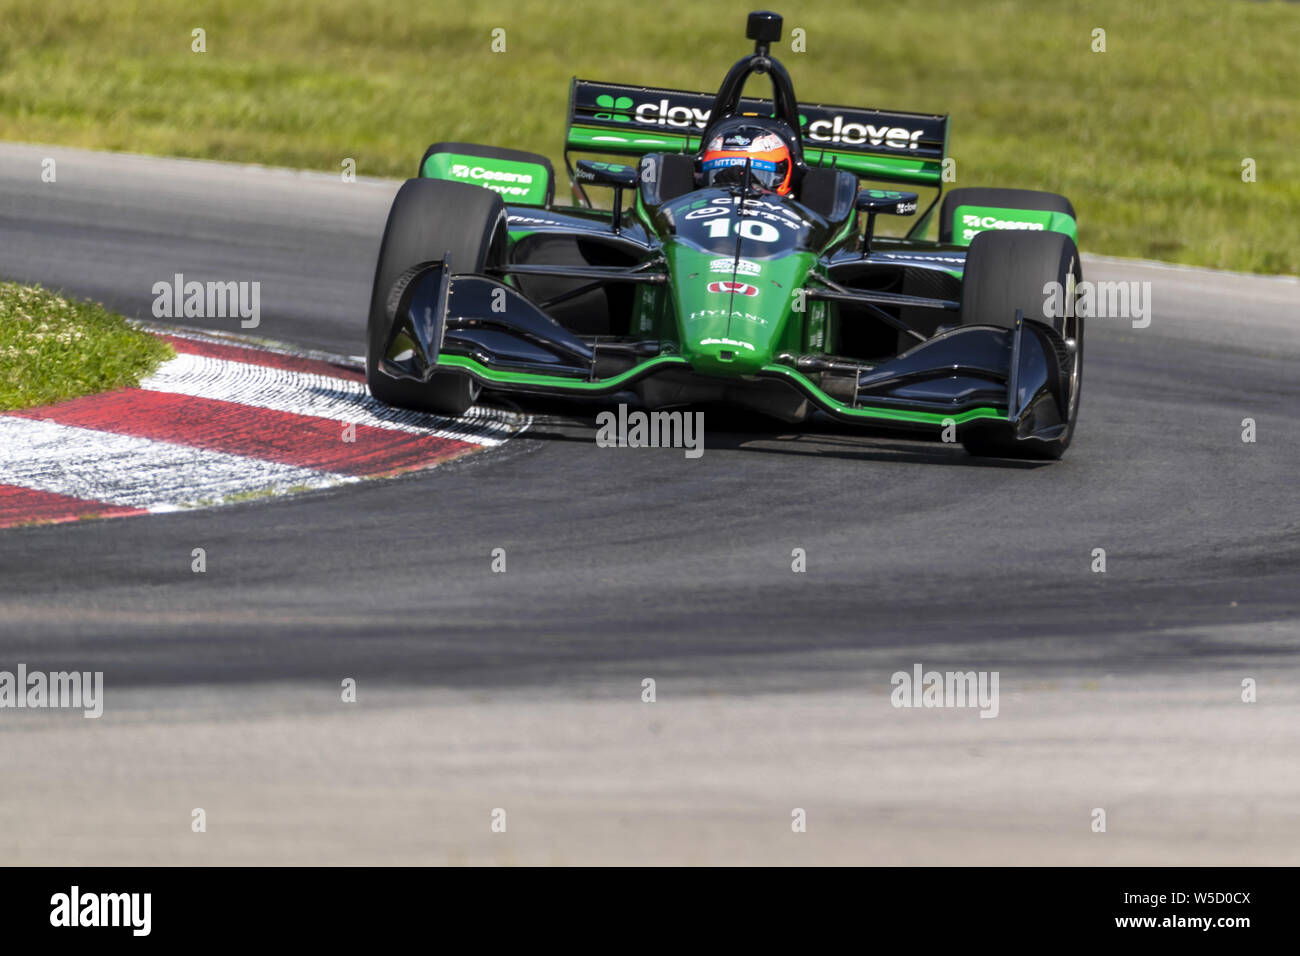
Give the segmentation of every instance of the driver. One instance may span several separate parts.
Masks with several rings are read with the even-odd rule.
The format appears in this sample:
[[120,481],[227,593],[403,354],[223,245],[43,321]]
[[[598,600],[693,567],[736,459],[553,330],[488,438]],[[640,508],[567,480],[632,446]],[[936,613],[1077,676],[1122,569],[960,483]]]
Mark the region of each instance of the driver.
[[784,196],[790,194],[793,163],[790,149],[781,135],[752,122],[717,130],[702,153],[700,170],[706,186],[723,186],[744,185],[745,170],[748,165],[751,179],[763,188]]

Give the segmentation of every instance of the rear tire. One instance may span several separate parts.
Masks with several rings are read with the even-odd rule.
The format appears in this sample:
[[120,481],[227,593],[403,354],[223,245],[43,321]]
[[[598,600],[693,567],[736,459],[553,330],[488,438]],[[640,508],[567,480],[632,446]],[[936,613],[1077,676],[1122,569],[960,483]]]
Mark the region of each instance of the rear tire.
[[1081,392],[1084,340],[1084,319],[1076,315],[1050,315],[1044,285],[1057,281],[1069,301],[1083,275],[1076,245],[1067,235],[1053,232],[1021,231],[984,231],[974,238],[967,257],[963,280],[960,325],[986,325],[1014,329],[1017,308],[1025,317],[1051,326],[1072,347],[1062,358],[1061,373],[1068,390],[1065,432],[1058,438],[1048,441],[1033,440],[1019,441],[1006,435],[1005,430],[969,429],[960,437],[965,448],[971,455],[1058,460],[1071,443],[1076,424]]
[[952,190],[944,194],[940,209],[940,242],[953,243],[955,210],[961,206],[974,206],[1065,213],[1073,219],[1077,218],[1072,203],[1064,196],[1043,191],[1021,189],[969,187]]
[[384,232],[377,263],[368,321],[366,376],[371,395],[387,404],[454,417],[463,415],[479,396],[479,385],[467,375],[457,372],[437,372],[428,383],[392,378],[378,371],[377,364],[388,333],[388,295],[396,279],[411,267],[423,262],[440,260],[449,253],[452,273],[480,273],[488,265],[504,262],[507,231],[506,209],[500,195],[480,187],[429,179],[406,180],[395,197]]
[[[427,164],[430,157],[437,154],[452,153],[464,156],[477,157],[490,160],[494,159],[535,165],[543,170],[546,177],[546,187],[542,203],[528,203],[549,208],[554,199],[555,176],[553,165],[547,157],[534,153],[519,150],[461,142],[438,142],[429,146],[422,158],[416,174],[417,178],[425,178]],[[453,181],[445,177],[429,177]]]

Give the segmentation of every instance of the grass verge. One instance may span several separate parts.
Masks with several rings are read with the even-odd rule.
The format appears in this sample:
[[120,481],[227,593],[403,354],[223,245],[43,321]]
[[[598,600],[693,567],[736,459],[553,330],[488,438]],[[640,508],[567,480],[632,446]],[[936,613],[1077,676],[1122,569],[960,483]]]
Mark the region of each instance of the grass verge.
[[44,289],[11,282],[0,282],[0,412],[50,403],[120,387],[133,386],[175,353],[163,340],[128,325],[125,319],[95,304],[72,300]]
[[[429,141],[458,140],[517,147],[559,159],[570,76],[692,89],[715,89],[729,63],[748,50],[743,19],[755,0],[665,0],[650,5],[597,0],[484,0],[470,4],[360,0],[63,0],[55,4],[0,0],[0,138],[337,171],[351,157],[360,175],[409,177]],[[1300,56],[1300,8],[1295,3],[1197,0],[1173,3],[925,0],[897,5],[787,1],[776,6],[785,17],[785,39],[773,49],[789,67],[801,100],[951,114],[957,185],[1035,188],[1066,194],[1077,205],[1083,250],[1246,271],[1300,273]],[[1254,161],[1255,182],[1242,181],[1246,159]],[[203,29],[205,52],[193,52],[196,29]],[[791,48],[798,27],[803,53]]]

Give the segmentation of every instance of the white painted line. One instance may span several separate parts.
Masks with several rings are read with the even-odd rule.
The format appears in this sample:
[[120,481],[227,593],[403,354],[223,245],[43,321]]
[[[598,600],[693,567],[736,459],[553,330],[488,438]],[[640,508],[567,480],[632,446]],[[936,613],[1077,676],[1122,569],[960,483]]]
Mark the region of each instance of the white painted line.
[[347,379],[182,353],[140,383],[142,389],[240,403],[248,406],[439,437],[487,446],[499,445],[520,429],[495,411],[474,407],[460,421],[392,407],[373,399],[364,383]]
[[1131,267],[1143,267],[1195,274],[1208,278],[1221,277],[1268,281],[1293,284],[1300,283],[1300,277],[1286,274],[1264,274],[1227,270],[1147,259],[1112,256],[1085,252],[1081,252],[1081,259],[1085,265],[1092,262]]
[[0,483],[157,511],[213,505],[235,495],[280,494],[296,488],[320,488],[362,480],[349,476],[165,442],[23,418],[0,416],[0,447],[6,452],[0,459]]

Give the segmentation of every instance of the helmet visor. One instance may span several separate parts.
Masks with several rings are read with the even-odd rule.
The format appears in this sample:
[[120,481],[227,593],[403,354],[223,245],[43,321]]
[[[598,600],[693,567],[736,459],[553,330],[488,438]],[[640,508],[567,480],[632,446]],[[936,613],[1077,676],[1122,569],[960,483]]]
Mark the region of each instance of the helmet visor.
[[784,178],[784,171],[779,169],[776,162],[741,154],[708,157],[701,162],[706,183],[710,186],[744,186],[747,167],[752,180],[768,190],[775,189]]

